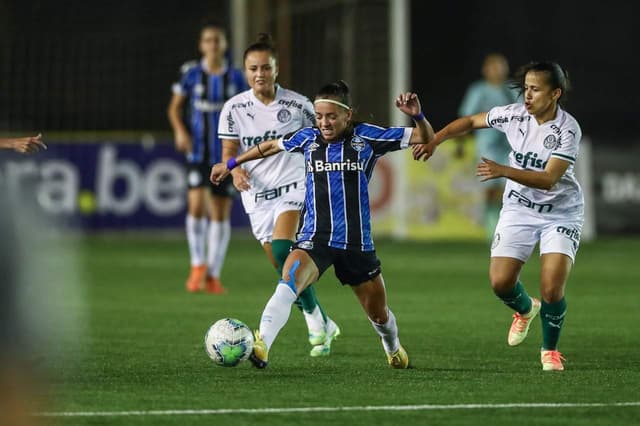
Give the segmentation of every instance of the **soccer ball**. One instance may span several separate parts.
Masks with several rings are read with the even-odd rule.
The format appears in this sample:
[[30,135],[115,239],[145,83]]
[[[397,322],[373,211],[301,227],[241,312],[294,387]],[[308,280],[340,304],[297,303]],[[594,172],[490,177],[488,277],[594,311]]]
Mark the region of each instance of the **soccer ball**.
[[231,318],[224,318],[216,322],[210,327],[205,335],[204,342],[206,353],[216,364],[227,367],[232,367],[247,359],[253,350],[254,339],[251,331],[247,325],[241,321]]

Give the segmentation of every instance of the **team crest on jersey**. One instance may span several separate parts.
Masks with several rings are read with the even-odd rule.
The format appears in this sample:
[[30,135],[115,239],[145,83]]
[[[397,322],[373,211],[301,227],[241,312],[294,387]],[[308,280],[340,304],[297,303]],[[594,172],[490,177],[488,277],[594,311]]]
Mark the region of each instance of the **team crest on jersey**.
[[282,108],[277,114],[277,117],[278,121],[282,123],[286,123],[290,121],[292,117],[292,116],[291,112],[287,109]]
[[351,141],[351,146],[355,151],[360,152],[365,149],[365,143],[363,139],[358,136],[354,136],[352,140]]
[[204,92],[204,86],[201,84],[196,84],[194,87],[194,94],[198,96],[201,96]]
[[491,248],[494,249],[499,245],[500,241],[501,238],[499,233],[496,233],[494,236],[493,242],[492,243]]
[[547,136],[544,140],[543,144],[545,148],[550,149],[554,149],[558,146],[558,141],[555,135],[552,134]]

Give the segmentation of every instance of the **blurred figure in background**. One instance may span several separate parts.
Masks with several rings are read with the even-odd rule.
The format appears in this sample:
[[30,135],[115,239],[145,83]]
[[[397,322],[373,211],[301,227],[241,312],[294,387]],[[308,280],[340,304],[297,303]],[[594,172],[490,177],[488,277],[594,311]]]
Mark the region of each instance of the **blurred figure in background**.
[[[489,110],[495,106],[511,104],[517,101],[517,92],[508,86],[507,80],[509,73],[509,66],[506,58],[501,53],[490,53],[484,59],[481,71],[483,79],[472,83],[468,88],[459,109],[459,116],[466,116]],[[502,164],[508,163],[508,155],[511,149],[504,134],[494,129],[475,131],[477,161],[484,157]],[[491,239],[498,220],[501,207],[502,194],[505,184],[505,179],[496,179],[482,183],[484,195],[484,207],[483,222],[487,238]]]
[[247,89],[245,79],[241,71],[230,66],[225,59],[228,44],[225,29],[216,22],[206,22],[200,30],[199,50],[203,56],[200,62],[186,62],[181,69],[181,80],[173,85],[173,96],[168,108],[168,117],[174,132],[176,149],[187,154],[188,210],[186,221],[186,230],[190,254],[191,271],[186,283],[186,289],[190,292],[200,291],[204,288],[208,293],[225,293],[220,276],[230,237],[230,215],[234,191],[231,177],[220,186],[211,185],[208,178],[210,166],[222,160],[222,145],[217,135],[220,112],[226,100]]
[[7,149],[11,149],[17,152],[22,153],[34,153],[44,149],[47,149],[46,145],[42,142],[42,135],[38,134],[37,136],[17,138],[0,138],[0,148]]

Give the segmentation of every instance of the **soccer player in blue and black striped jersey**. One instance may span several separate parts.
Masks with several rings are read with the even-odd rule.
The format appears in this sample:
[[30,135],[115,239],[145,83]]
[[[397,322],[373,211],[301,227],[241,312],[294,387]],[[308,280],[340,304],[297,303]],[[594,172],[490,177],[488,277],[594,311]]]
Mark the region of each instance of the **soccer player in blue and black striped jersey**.
[[[191,272],[186,284],[187,290],[193,292],[204,289],[212,293],[221,293],[225,291],[219,279],[230,237],[230,213],[234,192],[231,177],[220,186],[211,185],[208,179],[209,168],[222,160],[222,144],[218,137],[218,124],[221,110],[226,100],[248,88],[244,75],[240,70],[230,67],[226,62],[227,40],[224,28],[213,22],[206,22],[200,32],[199,49],[203,56],[200,62],[189,62],[183,65],[181,80],[173,85],[173,96],[168,109],[169,120],[174,131],[176,148],[186,154],[188,178],[188,213],[186,219],[186,229],[191,261]],[[206,188],[212,197],[207,197]],[[209,224],[206,218],[209,210]]]
[[427,143],[433,139],[433,130],[422,112],[417,95],[413,93],[402,93],[396,100],[396,107],[415,119],[416,127],[397,127],[385,128],[365,123],[353,123],[349,88],[343,81],[324,86],[314,100],[317,127],[307,127],[279,139],[266,141],[228,161],[214,166],[211,173],[212,183],[220,182],[239,164],[283,151],[303,154],[306,166],[306,189],[302,223],[296,242],[284,265],[282,276],[273,295],[264,309],[251,358],[254,365],[259,368],[267,367],[268,352],[277,335],[288,320],[291,306],[301,291],[317,280],[328,267],[333,265],[337,277],[343,284],[351,286],[380,337],[390,365],[394,368],[407,368],[409,362],[407,353],[400,344],[395,317],[387,305],[385,287],[371,234],[368,183],[377,159],[388,152],[406,148],[412,144]]

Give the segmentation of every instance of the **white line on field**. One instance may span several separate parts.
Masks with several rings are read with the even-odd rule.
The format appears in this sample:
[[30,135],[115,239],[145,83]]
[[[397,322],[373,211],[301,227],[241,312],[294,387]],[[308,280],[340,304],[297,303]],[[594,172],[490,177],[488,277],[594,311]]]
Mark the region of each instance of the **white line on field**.
[[446,410],[495,409],[557,408],[583,408],[606,407],[633,407],[640,406],[640,401],[636,402],[568,403],[516,403],[494,404],[441,404],[373,406],[318,407],[267,408],[194,409],[186,410],[157,410],[135,411],[98,411],[76,412],[45,412],[35,413],[36,416],[49,417],[101,417],[124,416],[163,416],[196,415],[245,414],[277,414],[296,413],[329,412],[374,411],[421,411]]

